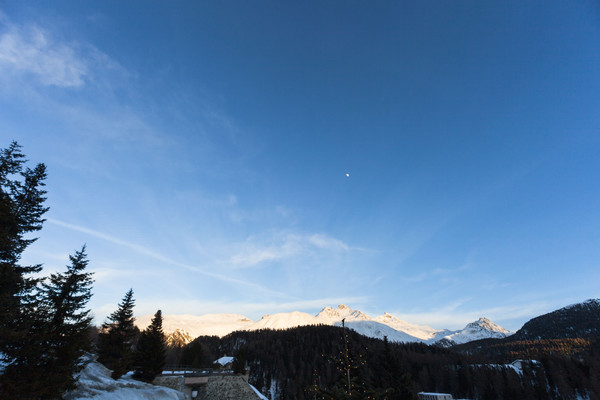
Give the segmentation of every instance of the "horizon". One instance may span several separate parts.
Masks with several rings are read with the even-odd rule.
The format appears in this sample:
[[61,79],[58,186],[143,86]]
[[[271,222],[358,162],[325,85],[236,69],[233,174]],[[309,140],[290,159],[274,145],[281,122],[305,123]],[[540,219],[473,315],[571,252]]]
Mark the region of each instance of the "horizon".
[[530,318],[599,296],[600,258],[600,5],[593,1],[421,3],[304,2],[299,4],[268,1],[183,3],[106,1],[98,4],[61,0],[53,2],[7,0],[0,7],[0,148],[17,140],[32,165],[43,162],[48,167],[46,221],[37,241],[23,253],[23,264],[44,264],[43,276],[64,269],[69,256],[85,244],[95,282],[90,306],[98,326],[114,311],[128,289],[134,288],[135,314],[238,313],[254,320],[267,313],[301,311],[311,314],[328,305],[345,304],[371,315],[391,314],[410,323],[456,330],[482,316],[514,332]]
[[[439,330],[449,329],[450,330],[459,330],[465,328],[468,324],[479,321],[481,319],[486,319],[494,323],[496,323],[485,316],[481,316],[477,318],[460,325],[456,321],[452,327],[442,326],[433,326],[427,323],[416,323],[385,311],[380,314],[371,314],[344,304],[340,304],[336,306],[325,306],[315,313],[312,313],[300,310],[282,311],[275,313],[262,314],[259,318],[250,318],[245,315],[237,313],[212,313],[192,314],[188,313],[180,314],[163,314],[163,319],[167,319],[170,317],[200,317],[209,316],[232,315],[247,318],[253,322],[257,322],[266,317],[281,314],[290,314],[296,312],[304,313],[316,317],[327,308],[335,310],[342,306],[350,308],[353,312],[358,311],[364,314],[368,317],[374,320],[378,317],[388,314],[410,324],[421,326],[425,326]],[[569,304],[554,310],[549,311],[542,314],[531,316],[534,318],[563,308],[567,308],[577,304],[581,304],[591,300],[600,300],[600,299],[587,299],[577,303]],[[138,319],[146,319],[149,323],[155,313],[141,315],[137,314],[134,317],[137,323]],[[522,326],[517,329],[506,329],[512,334],[516,333]],[[496,324],[505,329],[504,325]],[[96,323],[97,326],[101,325]]]

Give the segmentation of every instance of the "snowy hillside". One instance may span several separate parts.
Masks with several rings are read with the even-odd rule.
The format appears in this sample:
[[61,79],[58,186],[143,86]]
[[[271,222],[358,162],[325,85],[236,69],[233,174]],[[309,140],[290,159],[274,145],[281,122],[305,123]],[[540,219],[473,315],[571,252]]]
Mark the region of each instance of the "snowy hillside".
[[85,399],[102,400],[186,400],[184,393],[171,389],[165,387],[152,385],[127,378],[122,378],[117,380],[111,379],[111,371],[98,362],[90,361],[80,374],[76,389],[64,395],[66,400],[81,400]]
[[[432,344],[441,340],[448,345],[486,338],[498,338],[507,336],[511,334],[503,328],[484,318],[469,324],[462,330],[452,331],[445,329],[435,329],[425,325],[412,324],[395,317],[389,313],[373,318],[359,310],[355,310],[345,305],[340,305],[336,308],[325,307],[315,316],[299,311],[266,315],[256,322],[237,314],[207,314],[202,316],[184,315],[165,315],[163,325],[165,333],[172,333],[179,329],[178,336],[182,333],[188,333],[191,338],[206,335],[224,336],[236,330],[282,329],[319,324],[341,326],[341,321],[345,320],[346,326],[365,336],[383,339],[386,335],[390,341],[401,342],[421,342]],[[137,318],[136,323],[140,329],[145,328],[150,322],[152,315]]]

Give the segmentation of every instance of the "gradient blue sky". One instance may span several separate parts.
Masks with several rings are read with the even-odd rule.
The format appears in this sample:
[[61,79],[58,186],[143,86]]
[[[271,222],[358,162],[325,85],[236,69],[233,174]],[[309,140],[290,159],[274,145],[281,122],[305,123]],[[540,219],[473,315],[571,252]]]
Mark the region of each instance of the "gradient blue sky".
[[99,324],[133,286],[138,316],[162,309],[165,314],[235,312],[256,319],[263,314],[299,310],[314,313],[342,302],[376,316],[386,311],[411,322],[456,329],[483,315],[513,331],[533,316],[600,295],[600,5],[594,1],[261,1],[4,1],[0,4],[0,148],[17,139],[31,161],[48,164],[48,219],[38,241],[24,255],[24,262],[44,263],[46,274],[65,267],[68,255],[86,243],[96,281],[91,305]]

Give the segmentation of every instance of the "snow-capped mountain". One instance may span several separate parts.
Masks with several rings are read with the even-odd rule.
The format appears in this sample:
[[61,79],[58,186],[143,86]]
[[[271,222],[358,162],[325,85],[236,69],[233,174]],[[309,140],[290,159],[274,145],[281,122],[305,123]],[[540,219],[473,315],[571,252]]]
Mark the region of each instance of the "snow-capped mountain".
[[330,325],[340,322],[344,319],[347,321],[363,321],[372,320],[369,316],[359,311],[342,304],[337,307],[337,309],[334,309],[328,306],[324,308],[317,314],[316,318],[321,324]]
[[448,340],[452,344],[460,344],[476,340],[490,338],[503,338],[510,335],[510,332],[498,325],[487,319],[482,317],[477,321],[470,323],[463,329],[444,336],[443,338]]
[[[382,339],[386,336],[390,342],[417,342],[421,341],[420,339],[381,323],[371,320],[353,320],[345,323],[345,326],[365,336]],[[342,322],[335,322],[334,326],[342,326]]]
[[178,329],[168,334],[166,338],[167,345],[171,347],[181,347],[191,342],[194,338],[187,332],[183,330]]
[[435,329],[425,325],[418,325],[409,323],[398,318],[386,312],[381,316],[376,317],[374,320],[390,327],[398,331],[404,332],[409,335],[424,341],[438,340],[444,336],[454,333],[446,329],[442,330]]
[[[193,338],[204,335],[224,336],[236,330],[285,329],[301,326],[324,324],[329,325],[341,326],[344,319],[345,326],[363,335],[382,339],[386,335],[389,341],[400,342],[421,342],[432,344],[441,340],[444,345],[448,345],[486,338],[496,338],[508,336],[510,333],[503,328],[484,318],[469,324],[463,330],[453,331],[445,329],[435,329],[425,325],[415,325],[397,318],[388,313],[374,318],[358,310],[354,310],[346,305],[340,305],[336,308],[325,307],[315,316],[299,311],[266,315],[256,322],[237,314],[207,314],[202,316],[182,315],[163,315],[163,328],[167,334],[179,330],[179,336],[187,334]],[[140,329],[145,328],[150,322],[152,315],[137,318],[136,323]]]
[[317,318],[307,313],[296,311],[288,313],[280,313],[272,315],[265,315],[258,321],[252,324],[247,330],[270,329],[285,329],[293,327],[311,325],[316,325],[320,323]]
[[[193,338],[204,335],[213,336],[224,336],[234,331],[241,330],[248,330],[255,322],[242,315],[234,314],[207,314],[200,316],[187,314],[183,315],[173,315],[163,316],[163,329],[167,334],[178,330],[182,333],[187,333]],[[136,325],[143,330],[149,325],[153,315],[147,315],[136,318]]]

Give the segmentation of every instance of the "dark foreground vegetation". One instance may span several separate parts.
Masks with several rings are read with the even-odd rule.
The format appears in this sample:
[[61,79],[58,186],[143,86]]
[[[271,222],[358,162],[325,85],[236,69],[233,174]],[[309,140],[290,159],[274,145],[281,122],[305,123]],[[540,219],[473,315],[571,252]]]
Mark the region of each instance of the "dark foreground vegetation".
[[[560,339],[503,343],[492,340],[477,343],[468,353],[415,343],[399,344],[365,337],[351,331],[329,326],[316,326],[274,331],[235,332],[221,339],[214,337],[200,337],[179,351],[184,362],[208,365],[214,358],[224,354],[233,354],[246,361],[250,374],[250,383],[266,394],[277,392],[280,399],[330,399],[335,398],[414,399],[419,391],[432,391],[450,393],[456,398],[475,399],[575,399],[579,398],[600,399],[600,351],[598,339]],[[348,374],[351,378],[348,390]],[[177,350],[171,349],[171,356]]]
[[45,213],[49,210],[44,205],[46,198],[45,184],[46,168],[44,164],[37,164],[32,168],[27,166],[27,161],[18,144],[14,141],[7,149],[0,149],[0,399],[24,400],[59,399],[75,387],[77,373],[85,366],[82,362],[85,352],[95,351],[106,365],[113,369],[113,377],[117,378],[131,369],[135,370],[135,377],[141,380],[152,380],[164,365],[165,339],[162,330],[162,318],[159,310],[150,326],[141,333],[133,324],[133,291],[129,291],[120,305],[98,332],[91,326],[90,310],[85,307],[92,295],[92,274],[86,271],[88,262],[85,245],[71,256],[65,271],[41,277],[42,265],[21,265],[22,253],[37,239],[29,235],[42,229]]

